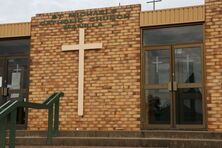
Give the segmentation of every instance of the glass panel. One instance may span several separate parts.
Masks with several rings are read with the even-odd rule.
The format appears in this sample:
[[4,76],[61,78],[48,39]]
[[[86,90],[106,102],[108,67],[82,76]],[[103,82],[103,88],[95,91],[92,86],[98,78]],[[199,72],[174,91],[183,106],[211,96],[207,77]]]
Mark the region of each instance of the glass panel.
[[202,124],[203,117],[202,102],[202,94],[201,89],[197,88],[191,88],[187,89],[178,89],[178,90],[176,94],[176,119],[177,124]]
[[202,72],[201,53],[201,48],[195,47],[197,48],[181,48],[175,49],[175,69],[176,81],[179,83],[200,83],[202,78]]
[[[27,66],[28,62],[26,58],[15,58],[17,59],[12,59],[8,60],[8,84],[9,94],[8,92],[9,98],[7,99],[14,100],[18,100],[23,101],[25,97],[26,99],[27,93],[28,77]],[[17,111],[17,124],[24,124],[25,122],[25,112],[24,108],[18,108]]]
[[170,117],[171,99],[171,95],[168,90],[163,89],[160,89],[156,90],[146,90],[145,93],[145,97],[146,103],[148,106],[148,112],[149,124],[170,124]]
[[0,43],[0,55],[5,55],[20,54],[28,54],[28,52],[30,48],[30,40],[28,39],[12,39],[10,40],[1,40]]
[[182,43],[190,43],[199,42],[203,42],[203,26],[201,25],[197,25],[193,26],[189,26],[173,27],[163,28],[144,30],[143,33],[143,45],[162,45]]
[[169,81],[170,63],[170,54],[169,50],[168,50],[162,49],[164,50],[156,50],[146,51],[145,54],[145,84],[159,84],[168,83]]

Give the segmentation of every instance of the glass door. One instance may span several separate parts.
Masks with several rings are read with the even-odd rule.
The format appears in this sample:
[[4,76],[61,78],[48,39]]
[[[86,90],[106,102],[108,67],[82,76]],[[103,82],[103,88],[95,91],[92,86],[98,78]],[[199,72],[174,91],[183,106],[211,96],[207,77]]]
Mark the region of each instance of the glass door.
[[151,47],[147,50],[145,50],[144,57],[144,62],[146,63],[144,69],[145,70],[144,79],[145,83],[144,84],[145,95],[144,93],[146,108],[145,106],[146,118],[147,116],[146,121],[149,125],[149,127],[156,127],[169,128],[171,125],[172,115],[172,105],[171,80],[171,50],[170,46],[162,46],[158,47]]
[[202,46],[199,44],[194,44],[192,45],[173,46],[174,58],[174,66],[173,70],[174,75],[173,80],[174,78],[174,83],[173,87],[174,91],[175,113],[175,127],[178,128],[188,128],[203,127],[203,117],[204,119],[203,111],[204,107],[203,94],[203,73],[202,68],[203,70],[202,59]]
[[192,44],[194,45],[174,46],[167,46],[149,47],[144,50],[144,56],[143,60],[144,64],[144,74],[143,78],[144,83],[143,88],[144,92],[145,116],[145,128],[203,128],[204,126],[204,117],[203,112],[204,108],[203,93],[202,50],[202,46],[199,44]]
[[[6,101],[10,100],[14,101],[17,100],[22,101],[26,101],[27,96],[28,80],[28,61],[26,57],[3,57],[1,58],[0,59],[0,82],[1,93],[0,97],[1,101],[0,100],[1,105],[5,103]],[[19,126],[23,126],[25,125],[26,117],[26,113],[24,108],[18,108],[17,113],[17,125]]]

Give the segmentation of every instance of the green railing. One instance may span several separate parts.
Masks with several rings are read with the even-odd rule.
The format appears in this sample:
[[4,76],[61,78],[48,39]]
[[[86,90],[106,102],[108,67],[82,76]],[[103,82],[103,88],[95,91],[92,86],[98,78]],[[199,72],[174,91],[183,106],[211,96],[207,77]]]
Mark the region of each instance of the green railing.
[[9,127],[9,148],[15,148],[16,127],[17,109],[19,107],[38,109],[44,109],[48,110],[48,129],[47,140],[47,144],[51,144],[52,142],[52,137],[57,135],[59,127],[59,107],[60,97],[64,96],[64,93],[60,92],[56,92],[49,96],[42,104],[19,101],[9,101],[4,104],[0,107],[0,148],[5,148],[6,144],[6,138],[7,122],[8,118],[10,122]]

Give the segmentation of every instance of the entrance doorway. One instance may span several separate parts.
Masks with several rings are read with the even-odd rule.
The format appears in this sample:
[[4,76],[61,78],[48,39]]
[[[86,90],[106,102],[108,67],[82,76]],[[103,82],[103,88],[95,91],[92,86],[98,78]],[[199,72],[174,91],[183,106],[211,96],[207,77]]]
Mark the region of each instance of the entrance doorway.
[[205,128],[205,106],[204,93],[203,60],[203,47],[204,31],[203,26],[200,22],[196,24],[175,25],[158,27],[142,28],[142,35],[143,36],[142,43],[142,95],[143,93],[142,102],[142,124],[144,129],[151,129],[155,128],[162,129],[192,129],[196,128],[201,129]]
[[[29,39],[14,39],[10,40],[4,40],[0,41],[0,105],[1,105],[10,100],[14,101],[17,100],[22,101],[26,101],[28,96],[28,57],[29,43]],[[27,123],[27,113],[25,109],[23,108],[18,108],[17,111],[17,128],[25,128]]]
[[187,45],[156,46],[150,46],[144,50],[144,72],[145,70],[144,79],[144,96],[145,100],[146,124],[147,128],[175,128],[179,129],[194,128],[203,128],[204,114],[203,85],[202,44],[189,44]]

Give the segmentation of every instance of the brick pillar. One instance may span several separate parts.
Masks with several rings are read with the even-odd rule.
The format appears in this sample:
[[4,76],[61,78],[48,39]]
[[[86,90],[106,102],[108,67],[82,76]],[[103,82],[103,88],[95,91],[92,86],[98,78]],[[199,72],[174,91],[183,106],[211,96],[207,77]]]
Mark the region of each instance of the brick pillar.
[[222,1],[220,0],[206,0],[206,33],[205,46],[206,78],[206,84],[207,114],[207,119],[208,129],[214,131],[222,131]]

